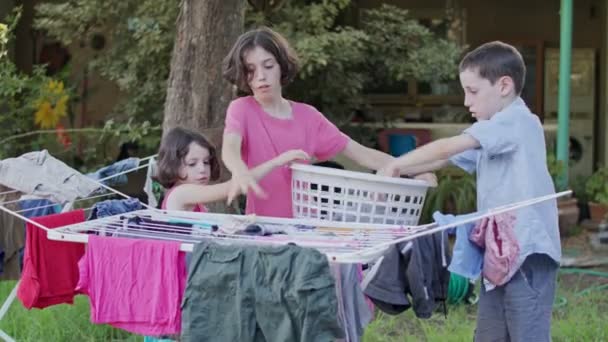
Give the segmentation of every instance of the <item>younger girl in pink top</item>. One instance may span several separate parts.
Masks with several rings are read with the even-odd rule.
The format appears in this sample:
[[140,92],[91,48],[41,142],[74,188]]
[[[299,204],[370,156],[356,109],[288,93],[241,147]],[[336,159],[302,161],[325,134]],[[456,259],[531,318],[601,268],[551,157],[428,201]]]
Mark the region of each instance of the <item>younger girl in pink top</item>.
[[[227,198],[231,182],[226,182],[209,185],[220,177],[220,167],[215,147],[208,142],[203,135],[180,127],[172,128],[163,138],[158,155],[158,164],[156,180],[168,190],[161,205],[161,209],[203,212],[207,211],[205,204]],[[254,178],[259,179],[263,177],[273,169],[296,160],[306,160],[310,157],[302,150],[289,150],[273,158],[265,161],[251,171]]]

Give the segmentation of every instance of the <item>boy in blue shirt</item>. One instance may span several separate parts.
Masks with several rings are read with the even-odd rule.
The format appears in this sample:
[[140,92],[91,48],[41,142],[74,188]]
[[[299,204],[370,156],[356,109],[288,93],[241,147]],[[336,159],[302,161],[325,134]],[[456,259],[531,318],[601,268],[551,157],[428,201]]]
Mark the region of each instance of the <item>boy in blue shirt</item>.
[[[538,117],[531,112],[520,97],[525,77],[525,65],[519,52],[512,46],[499,42],[491,42],[480,46],[466,55],[459,66],[460,81],[465,93],[464,104],[478,121],[460,135],[435,141],[419,148],[388,163],[379,173],[386,175],[415,174],[437,170],[451,163],[470,173],[477,173],[477,208],[481,211],[508,204],[554,193],[555,189],[546,165],[546,149],[543,129]],[[556,201],[552,200],[526,207],[516,211],[515,235],[520,248],[514,273],[508,282],[501,286],[492,287],[482,283],[474,341],[550,341],[551,314],[556,285],[556,277],[561,255]]]

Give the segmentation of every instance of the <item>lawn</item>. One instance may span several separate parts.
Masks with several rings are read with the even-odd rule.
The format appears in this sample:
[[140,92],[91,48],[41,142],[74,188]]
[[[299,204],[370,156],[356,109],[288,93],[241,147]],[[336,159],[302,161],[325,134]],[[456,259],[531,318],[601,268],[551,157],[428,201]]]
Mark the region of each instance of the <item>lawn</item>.
[[[608,279],[594,275],[564,272],[559,275],[559,289],[553,316],[552,334],[554,341],[608,341]],[[78,297],[74,306],[62,305],[42,310],[26,311],[19,302],[13,304],[7,316],[0,324],[0,328],[19,341],[143,341],[142,337],[136,336],[105,326],[92,325],[89,321],[89,310],[87,297]],[[368,328],[364,337],[365,342],[396,341],[471,341],[475,322],[475,305],[449,306],[447,319],[439,312],[428,320],[416,319],[411,310],[399,316],[391,316],[378,312],[375,320]],[[0,298],[6,297],[15,283],[1,282],[0,287]]]

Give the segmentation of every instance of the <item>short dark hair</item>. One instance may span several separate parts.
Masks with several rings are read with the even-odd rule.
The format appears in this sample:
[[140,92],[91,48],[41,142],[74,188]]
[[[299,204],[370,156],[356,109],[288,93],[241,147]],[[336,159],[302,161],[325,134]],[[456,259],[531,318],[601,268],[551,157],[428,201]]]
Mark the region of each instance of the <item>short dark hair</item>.
[[477,70],[481,78],[487,79],[493,84],[500,78],[504,76],[510,77],[513,81],[517,95],[521,94],[524,84],[526,69],[522,56],[516,48],[508,44],[498,41],[493,41],[482,45],[465,55],[459,66],[459,71],[462,72],[466,70]]
[[210,180],[214,181],[220,178],[220,167],[215,147],[201,134],[181,127],[176,127],[169,130],[162,139],[158,154],[157,171],[154,179],[167,189],[173,187],[178,180],[182,179],[179,175],[179,171],[189,150],[190,145],[193,141],[209,151],[210,175]]
[[249,73],[244,60],[244,55],[249,51],[259,46],[274,56],[280,66],[281,76],[281,84],[284,86],[288,85],[294,79],[298,69],[298,59],[296,54],[287,41],[283,36],[267,27],[260,27],[260,28],[246,32],[239,37],[229,53],[225,58],[223,62],[223,75],[226,80],[235,85],[241,90],[251,94],[252,92],[248,84]]

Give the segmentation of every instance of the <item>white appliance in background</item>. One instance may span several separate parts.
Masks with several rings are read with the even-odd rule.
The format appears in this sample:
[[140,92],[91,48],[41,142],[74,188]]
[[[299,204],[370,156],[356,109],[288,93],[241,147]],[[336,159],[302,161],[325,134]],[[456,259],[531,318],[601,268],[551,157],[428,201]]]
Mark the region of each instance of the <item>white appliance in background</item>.
[[[570,178],[587,177],[592,174],[594,167],[594,150],[595,140],[594,127],[596,108],[596,50],[589,48],[577,48],[572,50],[571,90],[570,107],[571,111],[569,128],[570,134],[570,158],[572,162],[570,170]],[[559,49],[549,48],[545,50],[544,96],[545,119],[544,121],[548,151],[556,151],[558,94],[559,64]]]
[[[593,157],[594,147],[593,135],[594,125],[593,117],[589,117],[588,113],[572,113],[569,128],[570,132],[569,151],[571,166],[569,170],[570,179],[574,180],[578,177],[588,177],[593,171],[594,161]],[[548,151],[556,151],[557,145],[557,120],[545,120],[545,134],[547,147]]]

